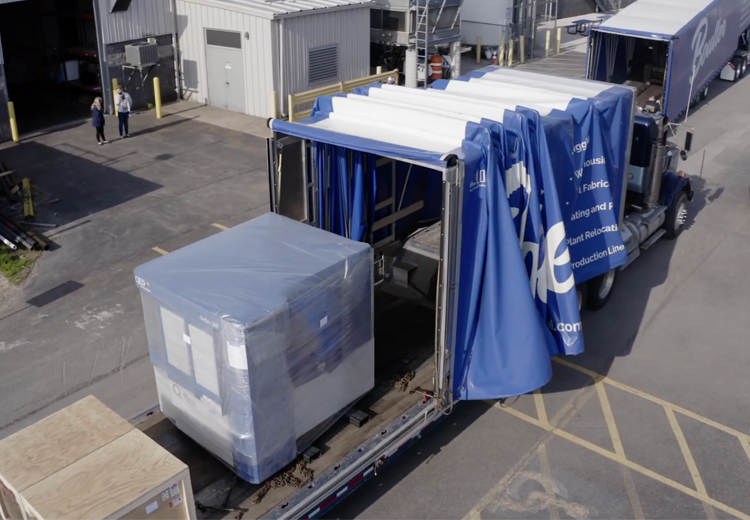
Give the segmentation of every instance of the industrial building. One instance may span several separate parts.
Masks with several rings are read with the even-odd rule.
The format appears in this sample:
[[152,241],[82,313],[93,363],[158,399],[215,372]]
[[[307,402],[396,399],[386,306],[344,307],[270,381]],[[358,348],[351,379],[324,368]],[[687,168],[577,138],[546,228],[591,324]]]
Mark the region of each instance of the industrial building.
[[[0,0],[0,53],[0,142],[10,138],[6,101],[13,100],[21,134],[88,116],[93,97],[102,96],[111,113],[113,78],[128,89],[138,110],[153,101],[153,76],[160,77],[162,100],[167,101],[183,98],[265,118],[286,112],[287,95],[309,89],[365,76],[370,73],[370,0]],[[136,45],[144,52],[129,52],[126,47]]]
[[370,72],[369,26],[371,3],[367,0],[176,0],[177,21],[183,94],[184,98],[260,117],[267,117],[287,113],[287,95],[322,86],[367,76]]
[[[7,100],[13,100],[20,132],[24,133],[86,117],[91,103],[96,96],[102,96],[108,108],[112,105],[112,78],[129,90],[136,108],[145,106],[153,97],[153,76],[160,77],[163,100],[176,100],[174,12],[171,7],[172,0],[0,0],[0,141],[9,139]],[[131,63],[126,57],[126,45],[147,43],[149,63]]]

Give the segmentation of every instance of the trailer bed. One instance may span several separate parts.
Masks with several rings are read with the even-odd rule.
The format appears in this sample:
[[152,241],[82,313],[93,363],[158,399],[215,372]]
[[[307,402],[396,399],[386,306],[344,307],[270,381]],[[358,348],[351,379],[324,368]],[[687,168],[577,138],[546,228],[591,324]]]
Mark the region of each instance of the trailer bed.
[[[308,466],[315,476],[334,466],[344,457],[422,400],[420,393],[410,393],[417,388],[430,388],[434,374],[434,316],[427,311],[407,302],[393,301],[376,316],[376,387],[357,403],[356,408],[368,412],[370,420],[359,428],[349,423],[346,418],[340,420],[313,444],[323,453]],[[245,519],[261,518],[272,509],[286,502],[299,489],[289,477],[294,475],[307,487],[309,475],[293,464],[262,485],[254,485],[241,480],[224,464],[180,431],[157,407],[131,420],[133,424],[183,462],[189,467],[199,518],[236,518],[241,510]]]

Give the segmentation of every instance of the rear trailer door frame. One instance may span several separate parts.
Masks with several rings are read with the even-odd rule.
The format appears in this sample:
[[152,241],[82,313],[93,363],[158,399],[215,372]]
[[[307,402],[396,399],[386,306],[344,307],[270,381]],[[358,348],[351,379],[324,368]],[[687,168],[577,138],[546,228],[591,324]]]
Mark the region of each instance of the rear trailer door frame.
[[[441,233],[438,285],[436,293],[436,315],[433,390],[415,389],[411,392],[422,397],[413,407],[347,455],[336,465],[324,471],[305,487],[291,496],[289,500],[276,506],[264,517],[277,519],[318,518],[367,480],[377,475],[378,469],[398,455],[439,419],[451,412],[453,404],[452,380],[459,286],[462,211],[465,167],[455,155],[445,156],[445,167],[397,157],[379,156],[395,161],[399,161],[430,169],[442,175]],[[275,132],[268,140],[268,167],[271,211],[286,216],[279,191],[284,175],[295,175],[300,179],[293,182],[293,186],[306,185],[304,206],[307,214],[301,221],[325,229],[325,224],[320,225],[320,209],[316,202],[320,188],[317,181],[316,161],[306,154],[294,154],[295,160],[285,162],[283,151],[289,146],[311,149],[311,141]]]

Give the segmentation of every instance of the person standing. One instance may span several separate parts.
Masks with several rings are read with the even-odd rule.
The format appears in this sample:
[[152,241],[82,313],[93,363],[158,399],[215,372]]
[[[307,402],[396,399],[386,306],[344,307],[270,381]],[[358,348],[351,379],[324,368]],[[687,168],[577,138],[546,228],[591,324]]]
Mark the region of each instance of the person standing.
[[116,97],[119,122],[119,134],[121,138],[129,138],[129,117],[132,105],[132,97],[126,92],[125,92],[122,86],[118,86]]
[[103,101],[101,97],[96,97],[91,107],[92,115],[92,125],[96,130],[96,138],[99,145],[102,145],[108,143],[105,137],[104,132],[105,121],[103,107]]

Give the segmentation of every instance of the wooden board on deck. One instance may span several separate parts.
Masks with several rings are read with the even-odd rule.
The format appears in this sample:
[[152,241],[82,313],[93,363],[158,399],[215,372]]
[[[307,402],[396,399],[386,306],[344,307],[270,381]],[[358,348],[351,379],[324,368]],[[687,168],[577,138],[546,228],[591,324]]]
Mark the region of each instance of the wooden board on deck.
[[37,483],[112,441],[133,430],[133,426],[93,397],[87,397],[70,406],[1,441],[0,446],[0,474],[20,492]]
[[16,520],[74,518],[144,518],[150,520],[182,520],[195,517],[192,489],[188,467],[93,397],[87,397],[0,442],[0,476],[4,517]]

